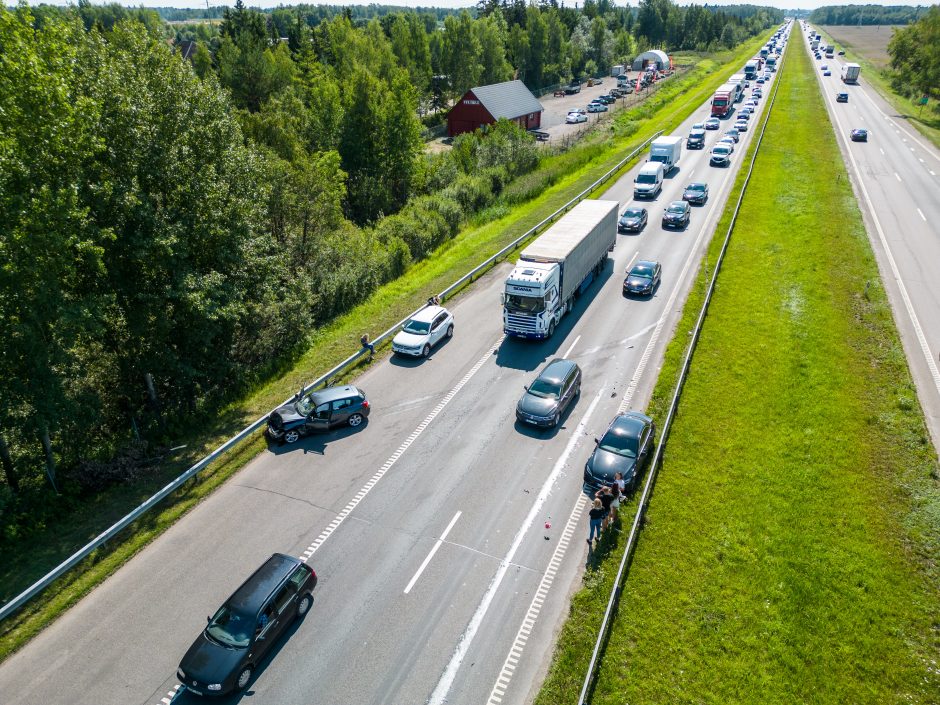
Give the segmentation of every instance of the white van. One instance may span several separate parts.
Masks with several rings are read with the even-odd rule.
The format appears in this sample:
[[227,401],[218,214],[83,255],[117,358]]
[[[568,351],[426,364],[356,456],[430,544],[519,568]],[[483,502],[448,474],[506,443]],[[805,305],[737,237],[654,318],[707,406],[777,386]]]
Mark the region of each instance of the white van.
[[659,162],[647,162],[641,168],[634,182],[634,198],[655,198],[661,192],[665,174],[663,163]]

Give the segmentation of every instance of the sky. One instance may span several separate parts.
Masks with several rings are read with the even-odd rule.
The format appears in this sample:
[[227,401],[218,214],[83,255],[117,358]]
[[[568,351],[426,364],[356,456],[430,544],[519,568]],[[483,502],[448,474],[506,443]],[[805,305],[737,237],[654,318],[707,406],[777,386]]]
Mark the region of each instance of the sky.
[[[453,8],[470,7],[476,4],[473,0],[376,0],[377,4],[394,5],[405,7],[434,7]],[[205,0],[138,0],[131,2],[123,1],[118,4],[134,7],[156,7],[201,8],[206,6]],[[759,0],[710,0],[707,4],[711,5],[752,4],[786,9],[792,6],[792,2],[770,2]],[[851,2],[844,0],[800,0],[799,6],[803,9],[812,9],[827,5],[854,4],[870,4],[863,0],[855,0]],[[289,1],[271,0],[243,0],[247,6],[267,8],[293,4]],[[306,0],[309,4],[348,5],[364,5],[371,3],[366,0],[357,0],[338,2],[327,0]],[[42,3],[59,5],[76,4],[63,0],[29,0],[32,5]],[[886,6],[907,5],[919,4],[909,0],[899,0],[895,2],[870,3]],[[212,6],[233,6],[236,0],[208,0]],[[562,0],[566,6],[576,5],[575,0]],[[92,0],[92,4],[107,4],[102,0]],[[693,3],[677,0],[680,5],[707,3]],[[16,3],[12,0],[6,0],[8,7]],[[616,0],[615,4],[624,5],[629,3]],[[634,0],[628,4],[636,6],[639,0]]]

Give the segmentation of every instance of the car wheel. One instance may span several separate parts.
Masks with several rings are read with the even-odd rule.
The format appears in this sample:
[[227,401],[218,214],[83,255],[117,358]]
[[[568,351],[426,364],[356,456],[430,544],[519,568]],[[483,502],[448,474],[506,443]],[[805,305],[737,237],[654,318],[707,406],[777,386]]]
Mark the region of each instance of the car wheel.
[[312,605],[313,601],[312,595],[306,592],[302,597],[299,603],[298,602],[297,615],[299,617],[303,617],[309,610]]
[[358,413],[354,413],[349,417],[348,422],[349,426],[353,427],[357,427],[363,423],[364,417]]
[[285,443],[292,444],[296,442],[300,439],[300,435],[299,431],[293,429],[285,432],[284,439]]
[[429,356],[430,352],[430,345],[426,343],[422,350],[422,357],[426,358]]
[[245,666],[238,675],[235,686],[238,691],[244,690],[250,682],[253,670],[251,666]]
[[560,412],[556,412],[552,420],[551,428],[557,428],[558,425],[560,420]]
[[447,330],[446,335],[449,339],[453,337],[454,330],[454,326],[450,325]]

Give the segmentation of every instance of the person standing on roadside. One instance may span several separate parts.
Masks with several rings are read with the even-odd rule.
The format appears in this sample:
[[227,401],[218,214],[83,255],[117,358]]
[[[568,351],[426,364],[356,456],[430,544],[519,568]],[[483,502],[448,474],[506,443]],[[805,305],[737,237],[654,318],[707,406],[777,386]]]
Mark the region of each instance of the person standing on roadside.
[[605,530],[608,525],[611,505],[613,501],[613,495],[609,486],[604,485],[595,493],[595,499],[600,501],[604,510],[604,514],[601,528]]
[[608,525],[612,524],[617,519],[619,507],[620,506],[621,494],[618,483],[615,481],[610,484],[609,488],[612,499],[610,506],[610,515],[608,521]]
[[593,539],[600,539],[601,527],[605,513],[602,503],[599,499],[595,499],[589,513],[590,522],[589,535],[587,542],[591,547]]

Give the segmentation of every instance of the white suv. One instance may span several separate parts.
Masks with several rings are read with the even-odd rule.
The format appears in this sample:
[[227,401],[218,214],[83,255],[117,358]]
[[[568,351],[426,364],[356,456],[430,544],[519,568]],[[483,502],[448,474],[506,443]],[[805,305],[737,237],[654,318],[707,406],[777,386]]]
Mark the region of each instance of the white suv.
[[445,337],[449,338],[453,336],[454,328],[454,317],[447,309],[440,306],[431,305],[422,310],[406,322],[403,328],[394,338],[392,342],[392,349],[394,353],[419,357],[428,357],[432,347]]

